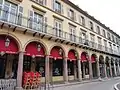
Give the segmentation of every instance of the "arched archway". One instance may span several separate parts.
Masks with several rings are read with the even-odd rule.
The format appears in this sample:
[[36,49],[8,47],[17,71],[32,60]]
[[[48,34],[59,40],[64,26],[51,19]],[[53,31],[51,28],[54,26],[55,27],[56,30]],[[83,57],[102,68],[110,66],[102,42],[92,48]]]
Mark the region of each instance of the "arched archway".
[[[17,40],[13,37],[9,35],[2,34],[1,36],[0,34],[0,78],[17,78],[17,74],[18,62],[18,52],[20,51],[20,47],[21,47],[19,42],[17,42]],[[10,75],[13,74],[12,76]]]
[[[24,72],[28,72],[32,71],[33,72],[37,72],[41,73],[41,75],[44,79],[45,75],[45,59],[46,53],[47,51],[45,47],[41,42],[37,41],[30,41],[32,42],[28,42],[25,47],[25,51],[23,65],[23,70]],[[43,80],[42,82],[44,82]]]
[[58,46],[55,46],[51,48],[50,53],[50,71],[51,81],[55,81],[53,82],[60,81],[64,81],[63,72],[64,74],[64,71],[63,62],[64,64],[63,60],[64,62],[65,52],[62,47]]
[[96,62],[97,58],[96,60],[97,56],[96,54],[92,54],[91,56],[92,68],[93,74],[93,78],[97,78],[97,60]]
[[104,66],[104,58],[101,54],[99,57],[99,64],[100,72],[100,76],[101,78],[105,77],[105,73]]
[[115,77],[115,73],[114,66],[114,60],[115,59],[111,58],[111,64],[112,72],[112,76]]
[[68,53],[68,62],[67,60],[68,68],[68,72],[69,80],[77,80],[78,76],[78,69],[77,71],[78,67],[77,62],[78,56],[78,52],[76,50],[72,49],[70,49]]
[[80,56],[81,56],[81,66],[82,74],[82,78],[87,79],[85,78],[89,78],[89,57],[87,52],[82,52]]
[[111,76],[110,71],[110,60],[108,56],[105,58],[106,69],[107,77],[110,77]]

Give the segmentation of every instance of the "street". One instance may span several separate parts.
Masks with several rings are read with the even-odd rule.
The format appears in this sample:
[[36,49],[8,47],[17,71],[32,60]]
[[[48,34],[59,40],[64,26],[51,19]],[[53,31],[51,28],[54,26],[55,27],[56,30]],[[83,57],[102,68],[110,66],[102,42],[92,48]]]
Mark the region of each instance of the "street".
[[105,81],[98,82],[94,82],[82,84],[77,85],[73,85],[60,87],[55,88],[52,90],[114,90],[113,87],[113,85],[119,82],[120,82],[120,79],[114,79]]

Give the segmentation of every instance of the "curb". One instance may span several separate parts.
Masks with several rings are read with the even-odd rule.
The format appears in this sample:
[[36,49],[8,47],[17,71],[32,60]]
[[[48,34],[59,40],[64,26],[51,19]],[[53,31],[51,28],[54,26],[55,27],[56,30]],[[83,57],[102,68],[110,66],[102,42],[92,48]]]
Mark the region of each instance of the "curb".
[[117,86],[119,84],[120,84],[120,83],[119,83],[118,83],[114,85],[114,90],[119,90]]
[[[52,87],[52,85],[49,87],[55,88],[65,86],[75,85],[88,83],[93,82],[103,82],[108,81],[114,79],[120,79],[120,77],[115,77],[117,78],[113,78],[101,79],[90,80],[82,82],[70,83],[58,85],[53,85]],[[118,89],[117,86],[117,84],[120,84],[118,82],[115,87],[114,85],[115,88],[116,86],[117,89],[114,89],[116,90],[120,90]]]

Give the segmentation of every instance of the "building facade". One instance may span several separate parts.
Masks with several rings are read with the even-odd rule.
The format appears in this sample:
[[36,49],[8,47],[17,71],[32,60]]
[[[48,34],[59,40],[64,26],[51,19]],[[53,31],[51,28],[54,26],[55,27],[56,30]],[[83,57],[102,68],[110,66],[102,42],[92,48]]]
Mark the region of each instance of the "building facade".
[[61,81],[66,83],[73,80],[81,81],[85,79],[104,78],[108,78],[118,76],[120,75],[120,36],[90,15],[68,0],[0,0],[0,46],[0,79],[9,79],[11,78],[16,79],[17,83],[16,89],[21,90],[22,86],[22,80],[23,72],[29,72],[31,71],[36,72],[40,72],[42,76],[42,82],[48,84]]

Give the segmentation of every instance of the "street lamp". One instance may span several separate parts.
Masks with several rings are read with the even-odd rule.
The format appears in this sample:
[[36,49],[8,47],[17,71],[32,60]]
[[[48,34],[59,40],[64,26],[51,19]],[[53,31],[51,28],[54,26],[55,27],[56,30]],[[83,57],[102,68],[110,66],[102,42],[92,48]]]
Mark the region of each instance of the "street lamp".
[[59,55],[62,55],[62,49],[59,49]]
[[41,45],[39,44],[38,43],[37,48],[37,49],[39,53],[41,49]]
[[5,46],[6,48],[9,47],[10,43],[10,39],[8,38],[6,38],[5,42]]

